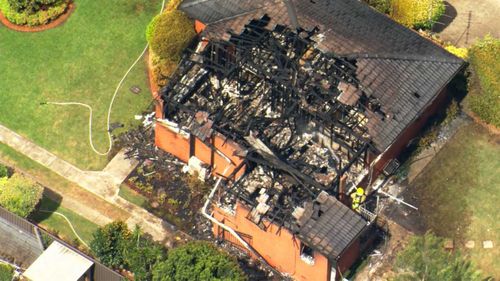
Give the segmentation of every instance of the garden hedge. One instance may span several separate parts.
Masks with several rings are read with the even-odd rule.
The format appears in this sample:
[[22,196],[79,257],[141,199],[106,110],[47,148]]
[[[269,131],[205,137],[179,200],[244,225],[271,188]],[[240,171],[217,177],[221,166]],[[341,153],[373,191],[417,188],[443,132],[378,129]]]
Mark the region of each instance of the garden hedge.
[[471,68],[471,75],[469,79],[469,93],[466,101],[469,108],[483,120],[497,127],[500,127],[500,39],[488,36],[472,46],[469,53]]
[[[49,0],[31,1],[7,0],[0,0],[0,10],[5,17],[11,22],[18,25],[37,26],[46,24],[57,18],[61,15],[66,12],[69,4],[67,1],[53,1]],[[38,2],[32,5],[18,5],[13,6],[10,2]]]
[[178,10],[173,10],[171,11],[167,11],[156,17],[153,20],[148,28],[147,34],[150,33],[149,37],[151,48],[156,55],[163,59],[168,59],[172,61],[178,61],[183,51],[189,44],[195,35],[193,22],[182,12]]

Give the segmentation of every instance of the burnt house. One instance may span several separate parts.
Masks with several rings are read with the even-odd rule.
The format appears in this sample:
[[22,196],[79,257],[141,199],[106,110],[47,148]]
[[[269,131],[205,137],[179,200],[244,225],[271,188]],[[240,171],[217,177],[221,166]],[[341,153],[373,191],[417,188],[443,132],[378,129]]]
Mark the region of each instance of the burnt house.
[[[290,7],[281,1],[185,0],[180,8],[195,20],[202,39],[195,51],[188,51],[168,85],[161,90],[157,106],[156,145],[179,158],[204,177],[210,174],[224,178],[212,201],[212,215],[219,223],[212,228],[216,236],[239,245],[281,272],[299,280],[337,280],[353,264],[368,241],[373,214],[363,207],[357,212],[350,209],[346,195],[357,186],[368,188],[378,175],[391,167],[390,163],[419,131],[429,116],[435,112],[444,100],[447,85],[464,63],[438,46],[355,0],[289,1]],[[297,19],[290,20],[289,9],[296,9]]]

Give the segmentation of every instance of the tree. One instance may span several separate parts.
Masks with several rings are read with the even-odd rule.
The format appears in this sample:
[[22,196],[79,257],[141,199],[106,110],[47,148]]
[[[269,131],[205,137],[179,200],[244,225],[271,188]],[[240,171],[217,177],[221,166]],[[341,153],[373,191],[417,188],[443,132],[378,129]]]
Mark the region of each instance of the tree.
[[439,238],[429,232],[423,236],[416,236],[412,238],[408,246],[402,252],[398,254],[395,265],[395,270],[398,274],[393,281],[412,281],[429,280],[452,281],[469,281],[482,280],[480,272],[476,270],[472,264],[466,260],[457,252],[454,253],[446,251],[443,247],[443,239]]
[[93,235],[93,239],[90,244],[90,247],[92,251],[104,265],[116,268],[125,268],[125,262],[124,251],[128,245],[128,241],[132,235],[123,221],[115,221],[104,226],[96,230]]
[[245,280],[247,279],[235,260],[225,253],[219,250],[212,245],[206,242],[197,241],[189,243],[174,249],[169,252],[165,261],[156,264],[153,270],[153,281],[169,281],[173,280],[177,281],[204,280]]
[[183,51],[189,44],[196,34],[194,30],[193,22],[181,11],[177,10],[171,10],[163,13],[154,18],[151,23],[147,28],[146,35],[150,43],[152,51],[162,59],[167,59],[173,61],[178,61]]
[[148,281],[152,280],[152,271],[155,264],[165,259],[165,251],[162,246],[143,236],[140,228],[137,226],[127,242],[127,246],[125,249],[123,256],[128,269],[130,269],[134,274],[134,281]]
[[26,218],[31,213],[32,213],[42,197],[43,189],[40,185],[18,174],[14,174],[11,178],[4,177],[0,178],[0,205],[12,212],[22,217]]

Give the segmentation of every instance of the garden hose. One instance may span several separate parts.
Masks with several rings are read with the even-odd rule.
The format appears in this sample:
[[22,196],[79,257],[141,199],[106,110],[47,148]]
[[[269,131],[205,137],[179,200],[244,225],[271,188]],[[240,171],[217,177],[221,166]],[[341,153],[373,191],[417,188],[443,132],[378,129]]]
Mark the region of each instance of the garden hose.
[[[97,150],[93,143],[92,130],[92,122],[93,110],[91,106],[87,104],[78,102],[53,102],[51,101],[40,103],[40,105],[47,105],[72,106],[81,106],[86,107],[89,111],[89,143],[93,151],[97,154],[101,156],[107,155],[111,152],[113,145],[113,139],[112,139],[110,122],[112,109],[114,102],[118,94],[118,92],[127,77],[132,70],[144,55],[148,49],[150,43],[147,43],[145,47],[139,56],[130,67],[124,75],[116,87],[108,108],[107,119],[107,126],[108,148],[105,152],[101,152]],[[165,5],[165,0],[163,0],[161,8],[159,14],[163,12]]]

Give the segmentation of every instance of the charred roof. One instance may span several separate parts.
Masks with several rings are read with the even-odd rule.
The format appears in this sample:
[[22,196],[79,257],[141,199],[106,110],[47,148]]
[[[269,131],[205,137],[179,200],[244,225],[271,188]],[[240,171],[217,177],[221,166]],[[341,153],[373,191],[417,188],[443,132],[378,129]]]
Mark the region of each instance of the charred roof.
[[[308,30],[319,29],[316,39],[318,49],[344,57],[355,59],[357,63],[356,74],[360,84],[369,89],[373,97],[379,101],[382,115],[371,112],[366,112],[369,122],[367,127],[374,145],[380,153],[386,150],[411,123],[415,120],[462,67],[464,62],[430,41],[420,36],[415,32],[398,24],[385,15],[379,13],[361,1],[353,0],[289,0],[294,4],[300,26]],[[203,35],[210,39],[227,39],[234,33],[240,33],[251,19],[260,18],[264,15],[268,15],[270,19],[269,28],[273,28],[277,25],[290,25],[286,7],[281,0],[184,0],[180,8],[193,18],[207,24]],[[355,100],[357,93],[353,93],[350,102]]]
[[[321,194],[325,194],[335,200],[340,178],[345,175],[350,183],[355,184],[365,167],[367,151],[371,148],[371,137],[367,129],[368,120],[366,111],[381,115],[379,102],[360,84],[356,76],[357,62],[322,52],[316,48],[317,43],[313,39],[319,30],[292,30],[285,26],[277,25],[272,30],[267,28],[270,18],[266,16],[249,22],[240,34],[233,33],[228,40],[211,40],[202,51],[191,54],[181,62],[179,69],[161,93],[164,104],[164,117],[209,145],[211,136],[215,133],[220,133],[241,145],[245,149],[239,153],[245,158],[246,174],[225,188],[219,203],[232,206],[238,200],[250,208],[249,219],[261,227],[266,228],[272,223],[286,227],[296,234],[305,231],[299,222],[301,209],[308,211],[310,204]],[[366,221],[347,207],[339,203],[332,208],[348,215],[339,218],[337,225],[343,225],[346,217],[351,217],[345,224],[355,221],[357,225],[366,225]],[[336,258],[335,254],[339,253],[357,236],[359,232],[350,232],[340,242],[330,246],[336,250],[323,254]]]

